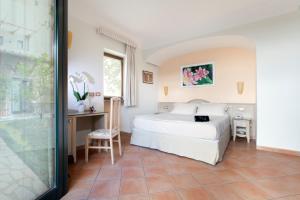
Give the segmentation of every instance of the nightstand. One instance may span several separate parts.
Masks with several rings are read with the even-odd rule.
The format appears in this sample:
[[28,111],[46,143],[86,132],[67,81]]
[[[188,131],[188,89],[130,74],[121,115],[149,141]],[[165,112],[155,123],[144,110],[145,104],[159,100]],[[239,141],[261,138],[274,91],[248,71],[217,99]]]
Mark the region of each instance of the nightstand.
[[247,138],[247,142],[250,143],[250,127],[251,119],[240,119],[234,118],[233,121],[233,139],[235,142],[236,136],[240,137],[244,137]]

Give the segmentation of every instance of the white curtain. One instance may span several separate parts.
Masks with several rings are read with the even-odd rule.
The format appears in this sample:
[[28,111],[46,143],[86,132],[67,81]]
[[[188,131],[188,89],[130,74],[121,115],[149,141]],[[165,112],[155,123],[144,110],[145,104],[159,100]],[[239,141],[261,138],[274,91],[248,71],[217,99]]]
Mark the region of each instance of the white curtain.
[[126,107],[133,107],[137,105],[136,96],[136,80],[135,51],[137,46],[134,41],[126,37],[115,32],[100,26],[101,27],[98,27],[96,31],[98,35],[103,35],[109,38],[122,43],[126,46],[126,59],[125,78],[124,83],[125,81],[124,96],[124,103]]
[[126,107],[132,107],[136,106],[136,77],[135,58],[135,47],[134,47],[130,45],[126,45],[126,64],[125,83],[125,92],[124,103]]

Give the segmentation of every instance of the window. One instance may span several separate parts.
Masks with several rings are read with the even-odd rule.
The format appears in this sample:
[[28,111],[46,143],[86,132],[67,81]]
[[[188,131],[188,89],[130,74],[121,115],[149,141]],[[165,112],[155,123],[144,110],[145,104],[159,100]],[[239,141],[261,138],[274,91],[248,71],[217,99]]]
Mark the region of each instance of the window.
[[11,95],[12,95],[11,109],[12,113],[26,113],[33,112],[32,104],[31,103],[33,100],[31,94],[30,96],[30,91],[32,91],[32,86],[31,81],[18,78],[13,78],[12,81]]
[[17,48],[20,49],[24,49],[24,41],[20,40],[17,40]]
[[105,53],[104,54],[104,97],[114,97],[112,96],[122,97],[123,91],[123,58],[111,54]]
[[[41,3],[39,7],[34,6],[34,0],[0,0],[0,44],[3,42],[3,46],[0,45],[0,166],[1,171],[0,184],[0,199],[12,200],[19,199],[52,199],[58,196],[64,188],[64,177],[59,176],[65,169],[61,167],[64,163],[62,143],[58,143],[63,136],[63,115],[61,111],[65,107],[61,104],[63,96],[62,78],[64,74],[63,70],[55,70],[62,67],[65,56],[64,45],[58,45],[63,39],[63,32],[54,27],[64,27],[63,24],[66,4],[61,1],[47,0],[36,0]],[[27,34],[33,34],[28,43],[32,42],[31,49],[34,55],[23,55],[27,47],[26,40]]]
[[29,49],[30,36],[25,36],[24,41],[24,49],[28,51]]

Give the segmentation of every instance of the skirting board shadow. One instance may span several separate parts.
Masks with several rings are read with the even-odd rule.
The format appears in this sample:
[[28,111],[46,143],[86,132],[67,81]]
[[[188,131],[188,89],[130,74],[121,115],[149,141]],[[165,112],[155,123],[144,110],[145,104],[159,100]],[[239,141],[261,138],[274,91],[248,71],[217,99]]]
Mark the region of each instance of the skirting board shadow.
[[300,156],[300,151],[287,150],[285,149],[276,148],[261,146],[257,146],[256,149],[259,150],[272,152],[279,153],[287,155],[298,156]]

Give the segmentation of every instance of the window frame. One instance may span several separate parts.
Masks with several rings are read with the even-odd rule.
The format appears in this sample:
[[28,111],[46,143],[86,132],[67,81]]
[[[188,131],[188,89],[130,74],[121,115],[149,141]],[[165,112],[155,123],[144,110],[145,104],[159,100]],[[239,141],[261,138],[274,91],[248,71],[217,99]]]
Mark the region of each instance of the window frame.
[[[113,53],[104,52],[103,58],[106,57],[113,58],[111,59],[116,59],[121,61],[121,94],[120,98],[123,99],[124,87],[124,59],[123,57],[112,54]],[[114,96],[105,96],[104,92],[104,88],[103,91],[104,100],[109,100]],[[104,58],[103,60],[103,65],[104,63]]]
[[24,50],[24,41],[20,39],[18,39],[17,42],[17,49],[20,50]]

